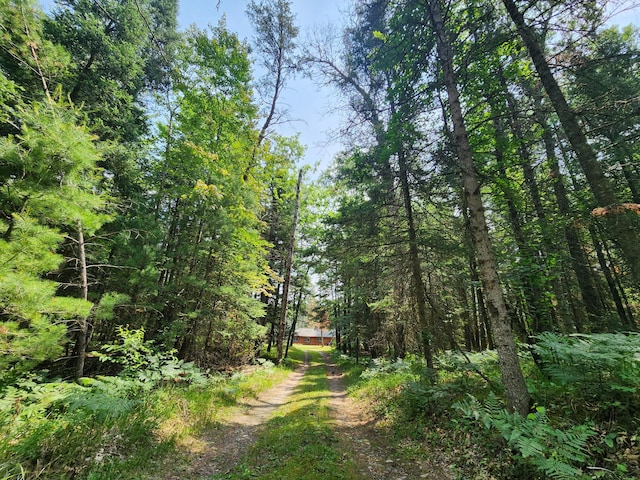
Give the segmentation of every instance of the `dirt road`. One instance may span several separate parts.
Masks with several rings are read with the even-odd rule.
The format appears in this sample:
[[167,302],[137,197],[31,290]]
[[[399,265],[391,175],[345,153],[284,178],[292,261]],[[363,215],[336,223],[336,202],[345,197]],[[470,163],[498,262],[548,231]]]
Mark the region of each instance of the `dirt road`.
[[[335,447],[344,457],[357,466],[355,480],[410,480],[417,479],[446,480],[454,478],[447,470],[438,465],[433,465],[426,458],[419,461],[411,461],[402,456],[388,436],[375,427],[375,423],[347,394],[340,370],[325,352],[320,352],[326,365],[329,389],[323,396],[328,399],[331,416],[331,426],[337,439]],[[304,378],[309,366],[309,355],[306,351],[305,364],[289,375],[285,381],[263,393],[256,399],[245,399],[233,415],[228,418],[220,428],[210,432],[203,440],[204,447],[198,455],[190,458],[189,463],[164,478],[168,480],[188,479],[237,478],[238,465],[245,461],[249,449],[259,437],[262,428],[276,412],[287,404],[292,394]],[[324,478],[329,479],[333,478],[329,472]]]

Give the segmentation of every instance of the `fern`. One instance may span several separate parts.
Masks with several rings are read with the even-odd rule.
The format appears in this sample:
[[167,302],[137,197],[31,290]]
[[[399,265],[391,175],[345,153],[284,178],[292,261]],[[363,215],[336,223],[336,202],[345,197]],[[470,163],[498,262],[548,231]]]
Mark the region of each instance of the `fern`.
[[76,411],[80,410],[95,416],[98,420],[103,421],[109,417],[119,417],[127,413],[138,403],[137,394],[139,390],[139,382],[133,381],[129,379],[123,379],[116,377],[99,377],[94,379],[83,378],[82,383],[85,388],[68,397],[64,403],[70,411]]
[[405,360],[401,359],[396,359],[392,360],[381,357],[372,360],[367,369],[361,374],[361,378],[365,379],[369,379],[391,373],[400,373],[409,372],[414,369],[412,359]]
[[549,332],[537,335],[537,341],[534,349],[544,365],[543,369],[552,381],[560,385],[571,386],[580,385],[583,393],[595,396],[613,396],[638,393],[640,386],[640,334],[591,334],[560,335]]
[[469,395],[467,399],[454,405],[454,407],[460,409],[465,416],[472,418],[482,424],[486,428],[498,431],[511,449],[517,451],[524,462],[528,462],[549,477],[561,480],[573,480],[582,477],[582,472],[578,466],[585,463],[587,456],[587,441],[596,434],[591,427],[586,425],[575,426],[565,430],[556,429],[549,424],[549,420],[544,407],[538,407],[535,412],[525,417],[506,411],[495,396],[490,394],[485,404],[481,404],[475,397]]

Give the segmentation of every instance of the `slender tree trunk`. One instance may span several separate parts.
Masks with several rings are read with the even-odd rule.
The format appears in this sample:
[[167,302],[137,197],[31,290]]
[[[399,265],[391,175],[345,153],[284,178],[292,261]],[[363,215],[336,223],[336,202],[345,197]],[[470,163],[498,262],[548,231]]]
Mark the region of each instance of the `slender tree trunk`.
[[303,295],[303,287],[300,287],[298,294],[298,299],[297,297],[294,318],[292,324],[289,334],[285,352],[284,358],[287,358],[289,349],[293,342],[294,337],[302,301]]
[[268,336],[268,340],[267,349],[266,348],[267,353],[270,353],[272,347],[275,334],[275,319],[272,319],[270,329]]
[[[615,305],[621,325],[627,327],[630,323],[627,318],[627,314],[625,309],[614,278],[604,253],[602,243],[598,237],[597,231],[594,225],[590,225],[589,229],[595,249],[599,264],[604,276],[610,293]],[[598,324],[600,331],[611,331],[616,329],[611,325],[604,324],[604,319],[601,318]]]
[[[568,104],[565,97],[553,75],[540,44],[532,28],[527,25],[523,15],[519,10],[514,0],[502,0],[523,41],[536,68],[542,84],[554,108],[591,188],[598,205],[602,207],[611,207],[618,203],[613,186],[605,174],[574,113]],[[606,216],[608,227],[623,253],[636,284],[640,284],[640,242],[638,242],[638,233],[632,227],[632,223],[626,219],[626,212],[614,213]]]
[[[538,122],[542,128],[542,137],[557,205],[564,222],[564,234],[571,261],[572,266],[589,320],[594,323],[603,313],[603,306],[593,281],[593,276],[588,258],[582,248],[577,229],[573,219],[571,205],[555,151],[555,146],[553,136],[549,126],[541,111],[539,97],[537,101],[538,105],[536,117]],[[578,312],[574,316],[574,324],[577,331],[581,333],[584,329],[584,322]]]
[[[559,306],[560,315],[571,317],[563,297],[563,288],[557,276],[550,271],[549,256],[551,252],[556,252],[557,248],[551,234],[551,228],[546,211],[543,205],[539,186],[536,178],[531,151],[526,142],[524,129],[518,111],[516,99],[509,89],[501,67],[499,65],[499,73],[502,90],[506,100],[510,114],[510,121],[513,131],[518,139],[518,151],[520,156],[522,169],[526,185],[531,197],[538,221],[542,240],[540,247],[543,251],[535,257],[541,261],[550,280],[552,289]],[[555,324],[559,323],[556,310],[550,306],[549,312],[552,316]]]
[[409,246],[409,251],[415,300],[421,332],[423,351],[427,366],[435,374],[433,358],[430,340],[430,331],[426,308],[426,298],[422,276],[421,265],[417,242],[417,238],[414,220],[408,177],[407,164],[404,151],[398,152],[399,171],[405,212],[408,226]]
[[293,264],[293,259],[295,247],[295,235],[298,221],[300,198],[300,194],[303,172],[304,171],[300,170],[298,176],[296,191],[293,223],[290,237],[290,241],[285,274],[281,304],[281,310],[278,334],[277,351],[277,363],[279,364],[283,356],[283,348],[288,300],[288,295],[291,279],[291,275]]
[[638,186],[639,182],[635,173],[627,162],[631,162],[632,160],[630,157],[627,161],[621,164],[621,168],[626,181],[631,193],[632,201],[640,205],[640,189]]
[[[77,359],[75,376],[78,378],[83,377],[86,354],[89,327],[87,318],[82,318],[78,320],[79,328],[76,347],[77,353]],[[86,301],[88,300],[88,282],[87,267],[85,251],[85,244],[82,224],[79,220],[77,224],[78,232],[78,243],[80,270],[81,292],[81,298]]]
[[443,70],[453,128],[455,145],[463,178],[464,192],[469,211],[472,239],[477,253],[479,269],[487,300],[493,336],[497,348],[502,379],[507,398],[507,405],[510,410],[526,415],[529,411],[529,396],[520,365],[506,306],[499,281],[496,262],[492,249],[479,184],[463,115],[456,79],[449,39],[438,0],[429,0],[428,4],[431,23],[436,33],[436,46]]
[[24,20],[24,30],[27,37],[28,42],[27,44],[30,48],[31,54],[33,59],[36,66],[36,72],[40,80],[47,99],[50,101],[52,100],[45,76],[42,70],[41,65],[37,51],[38,47],[36,43],[31,39],[30,31],[27,19],[25,12],[25,4],[22,2],[20,2],[20,6],[23,20]]
[[[542,290],[535,285],[535,278],[531,282],[530,273],[519,271],[525,303],[525,308],[532,320],[532,328],[535,333],[551,330],[553,326],[551,319],[549,306],[544,303],[546,296]],[[509,221],[520,256],[535,265],[537,259],[529,243],[532,239],[526,239],[519,211],[516,205],[516,199],[513,190],[508,182],[502,182],[505,187],[497,186],[502,192],[506,203]],[[493,120],[496,136],[496,146],[494,154],[496,159],[498,173],[502,179],[507,179],[507,170],[505,164],[504,152],[502,146],[505,140],[504,128],[495,105],[491,105],[494,109]],[[525,335],[529,338],[530,330],[526,322],[522,322]]]
[[465,222],[465,235],[467,239],[467,244],[469,252],[469,271],[472,288],[471,289],[474,312],[474,316],[477,318],[478,338],[478,348],[482,351],[488,348],[494,349],[493,340],[490,333],[490,320],[488,316],[480,279],[478,272],[475,248],[474,242],[471,237],[471,225],[469,217],[469,210],[465,199],[463,196],[462,201],[463,206],[462,211]]

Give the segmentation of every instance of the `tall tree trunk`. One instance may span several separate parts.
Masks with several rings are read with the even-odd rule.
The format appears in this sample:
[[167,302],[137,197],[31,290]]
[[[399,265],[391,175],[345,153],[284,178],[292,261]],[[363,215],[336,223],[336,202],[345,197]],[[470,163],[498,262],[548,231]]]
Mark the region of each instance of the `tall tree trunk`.
[[[518,110],[517,100],[511,92],[501,66],[499,66],[499,74],[502,92],[505,97],[510,115],[510,124],[518,140],[518,151],[520,156],[522,169],[526,185],[531,197],[538,221],[541,234],[542,242],[540,246],[541,253],[535,256],[543,265],[550,281],[553,292],[559,306],[560,316],[571,317],[563,297],[563,289],[557,275],[550,272],[549,255],[557,251],[554,240],[551,234],[551,228],[546,211],[543,205],[540,191],[533,166],[534,163],[530,149],[526,144],[525,133]],[[559,324],[556,308],[550,308],[549,313],[553,315],[554,324]]]
[[[614,278],[604,253],[602,243],[598,237],[597,231],[595,225],[590,225],[589,229],[595,249],[599,264],[605,278],[610,293],[615,305],[621,325],[627,327],[630,323],[627,317],[627,313],[625,309]],[[599,330],[607,332],[615,330],[615,327],[604,323],[604,318],[601,318],[597,325]]]
[[291,280],[291,276],[295,246],[295,235],[298,221],[300,198],[300,193],[303,171],[299,170],[296,191],[293,222],[291,231],[289,249],[286,263],[286,267],[281,304],[281,310],[278,334],[277,349],[277,356],[276,363],[279,364],[283,356],[283,348],[288,300],[288,294]]
[[[614,189],[597,159],[594,150],[588,142],[575,114],[570,107],[553,74],[546,59],[542,48],[533,29],[527,25],[524,16],[519,10],[514,0],[502,0],[523,41],[536,68],[542,84],[554,108],[585,175],[598,205],[602,207],[610,207],[616,205],[618,201]],[[626,211],[606,215],[608,227],[623,253],[636,284],[640,284],[640,242],[638,242],[638,232],[633,230],[631,222],[626,219]]]
[[436,45],[443,71],[453,128],[455,145],[463,179],[464,192],[469,211],[472,239],[476,250],[481,277],[487,300],[493,336],[497,348],[502,379],[507,398],[507,405],[510,410],[526,415],[529,411],[529,396],[520,365],[506,306],[498,277],[496,260],[493,253],[483,206],[479,183],[476,172],[459,96],[449,39],[438,0],[429,0],[428,4],[431,23],[436,34]]
[[[540,99],[537,98],[536,119],[542,129],[542,137],[557,205],[564,222],[564,235],[571,260],[571,264],[578,284],[589,321],[594,322],[603,315],[603,306],[593,281],[593,276],[588,258],[582,248],[577,229],[573,217],[570,200],[566,189],[564,180],[555,151],[554,139],[549,125],[540,108]],[[574,324],[577,331],[581,333],[584,329],[584,323],[579,313],[574,315]]]
[[[533,332],[537,333],[552,330],[553,326],[550,314],[550,306],[544,303],[547,296],[535,283],[536,279],[531,280],[531,274],[520,270],[519,275],[524,297],[526,310],[531,318]],[[526,240],[514,193],[508,182],[501,182],[504,186],[497,186],[502,192],[506,203],[509,221],[511,225],[515,242],[521,257],[533,264],[537,264],[537,258],[529,244],[531,239]],[[496,136],[496,147],[494,153],[497,165],[497,171],[503,180],[507,180],[507,169],[505,163],[504,152],[502,148],[506,139],[503,125],[494,102],[488,100],[494,110],[493,119]],[[526,322],[522,322],[524,327],[524,332],[527,338],[530,334],[530,329]]]

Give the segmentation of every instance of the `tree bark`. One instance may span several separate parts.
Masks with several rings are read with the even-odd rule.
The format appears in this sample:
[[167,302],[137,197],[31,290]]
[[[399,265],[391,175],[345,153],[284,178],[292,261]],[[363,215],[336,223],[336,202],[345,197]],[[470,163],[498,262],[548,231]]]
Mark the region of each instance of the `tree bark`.
[[[550,305],[543,303],[547,297],[543,291],[530,279],[531,275],[520,270],[519,275],[525,302],[531,320],[533,332],[538,333],[544,331],[552,330],[553,326]],[[501,183],[505,186],[498,185],[497,189],[501,190],[507,207],[508,218],[511,225],[515,242],[520,256],[533,264],[537,264],[537,259],[530,246],[531,239],[526,239],[520,214],[517,207],[515,194],[507,181]],[[489,103],[494,110],[493,121],[496,138],[496,147],[494,153],[498,173],[503,180],[508,178],[505,158],[503,148],[506,138],[503,125],[497,110],[497,106],[489,99]],[[524,321],[526,335],[529,336],[529,328]]]
[[409,247],[409,252],[414,290],[414,295],[421,332],[423,351],[427,366],[432,374],[435,372],[430,338],[430,331],[426,308],[426,294],[425,296],[416,232],[408,177],[407,164],[404,152],[400,151],[398,154],[399,170],[405,213],[408,225]]
[[525,416],[529,411],[529,396],[520,365],[506,306],[499,281],[496,262],[492,249],[477,175],[461,106],[448,35],[438,0],[428,0],[430,20],[436,34],[436,45],[443,71],[449,103],[449,108],[453,126],[455,146],[457,150],[459,163],[462,173],[465,198],[468,205],[472,239],[476,250],[480,273],[486,296],[493,335],[499,358],[499,364],[507,398],[507,408]]
[[302,301],[304,288],[301,285],[296,302],[294,318],[292,324],[289,334],[284,355],[284,358],[287,358],[290,346],[292,346],[298,319]]
[[[549,125],[540,108],[540,98],[536,98],[537,109],[536,116],[537,123],[542,127],[542,137],[557,205],[564,222],[564,234],[567,246],[571,259],[571,263],[588,317],[590,321],[596,321],[603,313],[603,306],[593,281],[593,276],[588,259],[582,248],[577,229],[573,220],[573,213],[571,209],[571,205],[555,151],[553,136]],[[584,323],[577,313],[574,317],[574,326],[578,332],[584,331]]]
[[[77,337],[76,349],[78,354],[77,359],[75,376],[78,378],[82,377],[84,373],[84,369],[89,328],[87,318],[82,318],[78,320],[79,330]],[[82,224],[79,220],[77,224],[78,232],[78,243],[80,270],[81,292],[81,298],[86,301],[88,300],[88,282],[87,267],[85,251],[85,244]]]
[[[603,246],[598,236],[595,226],[591,225],[589,229],[597,256],[599,264],[604,276],[612,298],[616,307],[616,311],[623,327],[628,328],[631,323],[627,317],[627,313],[620,295],[615,281],[608,263],[603,251]],[[615,330],[615,326],[604,324],[604,318],[601,317],[596,325],[599,331],[609,332],[610,331]]]

